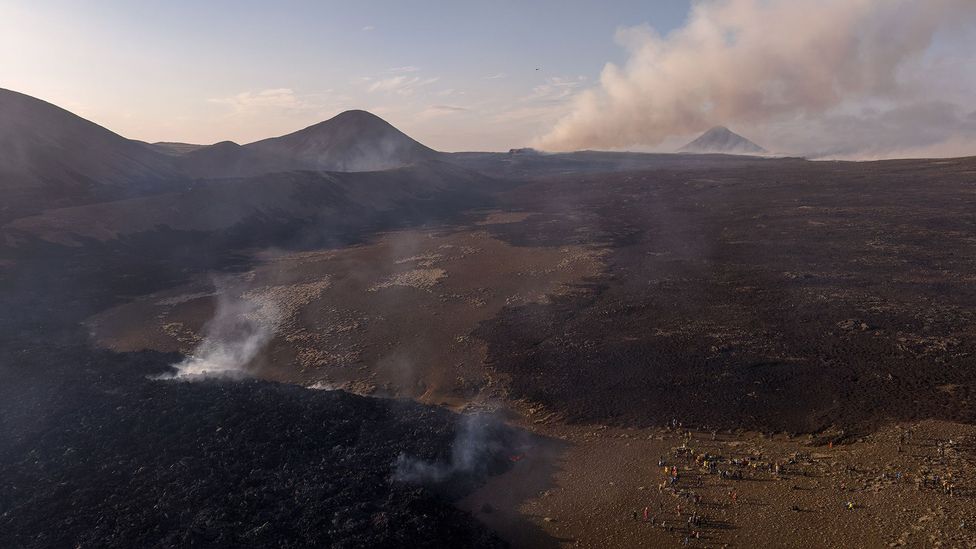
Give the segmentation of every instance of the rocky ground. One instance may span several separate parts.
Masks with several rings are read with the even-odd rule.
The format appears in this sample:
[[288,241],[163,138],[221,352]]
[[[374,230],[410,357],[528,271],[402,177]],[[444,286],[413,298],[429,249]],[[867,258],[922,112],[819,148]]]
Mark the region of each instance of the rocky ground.
[[[478,213],[479,225],[386,233],[367,244],[320,253],[284,252],[265,258],[252,270],[217,282],[220,286],[275,319],[275,336],[259,360],[261,377],[324,387],[342,388],[363,394],[412,397],[429,403],[448,403],[459,406],[492,397],[500,384],[485,364],[486,344],[471,333],[506,308],[547,302],[603,270],[601,250],[584,246],[538,247],[513,246],[490,236],[489,227],[513,221],[497,212]],[[116,351],[132,351],[145,348],[191,354],[220,300],[211,277],[202,277],[193,283],[136,299],[99,313],[86,321],[94,340]]]
[[[486,423],[469,461],[458,463],[454,457],[463,430],[453,413],[404,401],[384,400],[260,381],[157,381],[147,377],[167,370],[177,356],[146,352],[125,354],[64,347],[22,350],[3,362],[4,379],[17,367],[17,380],[0,389],[0,547],[305,547],[500,546],[504,544],[488,530],[447,502],[471,490],[487,475],[506,470],[515,439],[512,430]],[[445,470],[438,478],[399,478],[401,462]]]
[[[546,171],[492,191],[490,207],[452,211],[449,221],[383,229],[326,246],[236,248],[216,277],[173,259],[166,266],[119,264],[108,296],[74,292],[102,280],[78,266],[90,261],[111,272],[112,260],[77,252],[65,263],[52,243],[30,260],[57,266],[43,271],[71,273],[61,294],[3,295],[9,311],[0,340],[12,361],[44,372],[47,364],[76,365],[87,377],[14,401],[18,413],[1,416],[5,429],[30,424],[1,454],[4,478],[18,479],[0,489],[0,517],[19,544],[86,538],[81,525],[98,525],[97,536],[121,545],[149,534],[176,543],[394,545],[637,546],[973,546],[976,491],[976,410],[970,401],[976,384],[976,164],[972,159],[870,163],[812,163],[790,159],[723,163],[713,160],[617,173]],[[275,328],[246,371],[261,380],[230,384],[169,384],[121,376],[148,360],[159,369],[198,349],[226,297],[248,304],[246,318]],[[455,469],[456,410],[495,409],[531,436],[488,447],[491,467],[460,476],[450,489],[394,483],[401,452],[423,458],[407,470],[429,481]],[[56,344],[44,355],[45,319],[61,315],[66,327],[82,322],[97,350],[89,363],[81,347]],[[446,405],[437,409],[340,393],[312,391],[296,385]],[[177,523],[158,522],[157,500],[176,513]],[[127,507],[132,488],[149,495]],[[209,501],[225,492],[216,517]],[[166,235],[142,236],[135,243],[157,242]],[[199,462],[226,466],[217,476]],[[174,481],[189,470],[199,482]],[[17,272],[18,255],[0,273]],[[61,526],[41,529],[47,514]],[[185,409],[197,420],[174,420]],[[326,471],[344,471],[342,483]]]
[[520,223],[494,226],[493,236],[523,246],[595,245],[606,249],[604,273],[573,294],[545,303],[508,308],[478,329],[477,335],[488,342],[488,361],[511,381],[511,397],[531,399],[570,421],[655,426],[677,417],[700,427],[807,432],[836,427],[850,431],[867,430],[890,420],[912,421],[931,418],[972,423],[976,418],[970,395],[976,384],[976,278],[976,196],[973,192],[976,165],[970,160],[851,164],[780,162],[761,170],[666,171],[557,178],[522,187],[506,197],[511,207],[536,212]]
[[622,429],[596,425],[584,427],[533,423],[533,428],[549,437],[550,447],[542,447],[465,499],[461,505],[516,545],[546,547],[656,547],[679,546],[704,547],[976,547],[976,430],[968,425],[929,421],[911,424],[893,424],[849,443],[833,445],[829,433],[794,437],[743,432],[706,432],[676,428]]

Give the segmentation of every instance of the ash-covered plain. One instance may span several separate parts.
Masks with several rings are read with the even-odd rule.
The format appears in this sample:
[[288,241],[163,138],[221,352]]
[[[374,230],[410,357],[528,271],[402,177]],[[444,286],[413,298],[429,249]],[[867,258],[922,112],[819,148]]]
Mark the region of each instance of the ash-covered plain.
[[271,141],[203,146],[135,143],[33,98],[2,90],[0,111],[19,113],[4,138],[19,155],[5,173],[0,249],[0,546],[513,546],[528,547],[675,545],[803,546],[812,538],[829,545],[972,545],[976,540],[974,409],[976,318],[976,160],[971,158],[854,163],[710,154],[564,153],[442,153],[426,148],[372,115],[356,111]]

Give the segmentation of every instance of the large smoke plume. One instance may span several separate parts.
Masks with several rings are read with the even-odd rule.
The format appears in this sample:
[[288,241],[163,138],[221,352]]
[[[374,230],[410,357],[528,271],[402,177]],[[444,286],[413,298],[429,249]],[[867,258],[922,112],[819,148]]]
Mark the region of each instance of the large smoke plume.
[[[885,109],[933,99],[929,94],[939,84],[924,82],[932,67],[919,66],[940,32],[950,32],[976,20],[976,1],[966,0],[719,0],[696,2],[685,26],[663,37],[647,26],[620,30],[616,39],[629,51],[629,59],[623,67],[608,63],[601,73],[600,86],[577,95],[569,113],[534,145],[550,150],[655,146],[674,136],[688,136],[719,124],[753,128],[786,123],[802,130],[804,120],[847,114],[844,109]],[[933,144],[929,143],[893,143],[894,148]],[[829,148],[815,139],[802,146]],[[948,131],[937,139],[959,138]]]

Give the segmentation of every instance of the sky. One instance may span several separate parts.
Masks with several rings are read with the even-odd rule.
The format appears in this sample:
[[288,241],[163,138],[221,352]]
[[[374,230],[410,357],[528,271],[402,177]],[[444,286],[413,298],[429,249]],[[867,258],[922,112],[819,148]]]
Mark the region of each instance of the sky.
[[369,109],[426,144],[442,150],[503,149],[524,145],[553,120],[553,109],[573,92],[593,81],[606,61],[624,55],[613,39],[618,26],[649,22],[668,30],[681,24],[689,9],[687,0],[649,2],[547,1],[438,2],[362,1],[209,2],[187,1],[0,1],[0,86],[48,100],[128,137],[150,141],[214,142],[228,139],[243,143],[300,129],[351,108]]
[[724,124],[773,150],[791,153],[865,157],[967,149],[976,142],[976,75],[973,0],[786,0],[454,1],[236,1],[0,0],[0,86],[50,101],[125,136],[139,140],[210,143],[227,140],[245,143],[294,131],[353,108],[370,110],[425,144],[441,150],[500,150],[529,145],[552,150],[579,149],[671,150],[712,125]]

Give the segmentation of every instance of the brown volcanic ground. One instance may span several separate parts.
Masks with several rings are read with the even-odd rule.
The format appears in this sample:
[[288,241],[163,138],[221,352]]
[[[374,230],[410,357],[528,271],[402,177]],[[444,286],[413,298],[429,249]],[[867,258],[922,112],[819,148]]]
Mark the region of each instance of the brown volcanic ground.
[[[424,401],[463,403],[489,388],[499,388],[485,362],[487,350],[484,341],[471,336],[480,323],[495,317],[505,308],[533,303],[548,304],[553,297],[569,293],[575,283],[601,274],[603,251],[585,246],[539,247],[514,246],[489,235],[492,227],[521,220],[526,214],[488,213],[484,220],[467,229],[411,230],[383,235],[369,244],[331,251],[263,254],[265,261],[253,270],[224,282],[245,298],[274,309],[282,324],[258,366],[262,377],[311,385],[339,387],[362,393],[419,398]],[[189,285],[122,305],[97,315],[89,323],[93,336],[101,344],[121,352],[146,348],[191,353],[205,324],[213,315],[216,300],[208,278]]]
[[[235,293],[258,303],[275,303],[281,329],[253,366],[269,379],[459,405],[470,403],[512,409],[517,423],[548,437],[553,443],[516,457],[515,467],[460,503],[517,546],[662,546],[688,542],[695,546],[834,546],[975,545],[976,464],[973,405],[976,279],[976,159],[850,164],[778,160],[678,166],[625,173],[545,176],[496,195],[499,210],[470,212],[467,222],[386,233],[357,246],[326,250],[261,252],[251,270],[232,276]],[[213,283],[203,278],[105,311],[87,320],[95,340],[114,349],[192,350],[214,309]],[[719,456],[720,469],[744,476],[733,480],[703,469],[693,458],[706,452]],[[659,459],[682,470],[678,484],[661,490]],[[672,418],[693,429],[686,453],[683,432],[661,430]],[[937,479],[953,478],[954,496],[945,495]],[[647,506],[656,524],[632,519]],[[898,439],[906,429],[914,432],[900,452]],[[704,517],[699,525],[686,525],[693,513]]]
[[[633,522],[631,513],[645,506],[683,505],[682,525],[691,509],[709,518],[694,545],[802,545],[973,544],[974,481],[973,433],[976,366],[976,159],[821,164],[789,159],[684,166],[609,174],[547,176],[496,194],[498,209],[443,227],[389,232],[352,248],[257,254],[254,268],[234,276],[233,288],[247,300],[274,302],[282,329],[253,366],[262,377],[311,385],[337,386],[368,394],[412,396],[428,402],[484,403],[513,409],[523,424],[555,439],[553,451],[527,457],[466,504],[519,545],[679,544],[688,531]],[[201,279],[107,310],[87,320],[96,340],[115,349],[191,350],[214,309],[213,284]],[[697,473],[694,459],[673,454],[682,436],[660,430],[673,419],[694,428],[692,448],[722,455],[722,468],[747,472],[744,481]],[[674,491],[658,491],[660,456],[686,470]],[[952,498],[933,485],[914,484],[935,476],[955,478]],[[527,538],[511,525],[527,520],[552,536]],[[899,453],[894,442],[903,427],[923,433]],[[796,466],[788,476],[761,469],[792,458]],[[937,447],[951,438],[954,445],[940,456]],[[755,432],[780,433],[772,440]]]
[[510,199],[521,206],[538,196],[540,213],[518,226],[501,227],[499,236],[517,242],[563,244],[600,237],[613,241],[604,285],[581,298],[508,310],[479,333],[489,341],[489,359],[513,379],[512,394],[544,403],[574,421],[607,421],[628,425],[661,425],[674,416],[696,425],[805,432],[836,426],[859,429],[886,420],[937,418],[973,422],[974,331],[976,224],[976,162],[969,160],[868,164],[825,164],[785,161],[770,163],[767,169],[640,173],[545,182],[518,191]]
[[[973,160],[843,164],[782,160],[751,168],[665,170],[543,179],[499,194],[504,211],[472,213],[469,223],[436,229],[392,232],[355,247],[318,252],[267,254],[239,283],[253,300],[283,304],[285,323],[260,366],[266,376],[305,383],[358,383],[386,394],[456,396],[470,399],[492,377],[505,377],[508,396],[540,403],[572,421],[600,421],[635,426],[660,425],[674,417],[701,426],[807,432],[833,427],[861,430],[886,420],[940,419],[974,421],[968,399],[973,381],[976,225]],[[209,279],[102,312],[90,321],[97,339],[118,350],[145,348],[187,351],[213,308]],[[394,380],[403,370],[422,370],[416,379]]]

